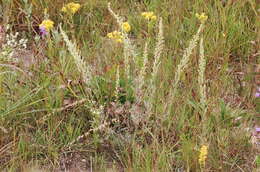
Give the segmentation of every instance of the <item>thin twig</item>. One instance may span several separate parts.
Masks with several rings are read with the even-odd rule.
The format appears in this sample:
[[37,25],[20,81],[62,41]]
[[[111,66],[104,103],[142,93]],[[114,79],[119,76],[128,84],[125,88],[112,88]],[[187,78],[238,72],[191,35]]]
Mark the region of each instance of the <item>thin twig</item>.
[[0,66],[4,67],[8,67],[16,70],[22,73],[28,78],[30,79],[30,76],[24,71],[20,68],[14,65],[8,64],[0,64]]
[[89,130],[82,135],[79,136],[74,140],[67,145],[70,146],[75,143],[79,141],[84,138],[85,138],[91,134],[91,133],[102,130],[108,126],[113,122],[117,121],[117,119],[112,119],[111,122],[106,122],[105,120],[102,124],[95,128]]
[[65,110],[73,107],[83,103],[87,101],[87,99],[82,99],[78,101],[76,101],[63,107],[54,109],[53,108],[52,112],[51,112],[45,116],[44,116],[42,120],[44,121],[53,114],[59,112],[61,112]]

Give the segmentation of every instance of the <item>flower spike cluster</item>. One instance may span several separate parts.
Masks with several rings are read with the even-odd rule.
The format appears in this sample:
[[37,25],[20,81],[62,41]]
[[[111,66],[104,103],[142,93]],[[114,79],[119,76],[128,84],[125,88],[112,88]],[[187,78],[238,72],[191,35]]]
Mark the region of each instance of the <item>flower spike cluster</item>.
[[80,8],[80,4],[72,2],[67,4],[62,8],[62,10],[61,11],[65,13],[74,15]]
[[208,151],[208,146],[204,145],[203,145],[200,150],[199,159],[199,163],[202,167],[205,166],[205,162],[207,157]]

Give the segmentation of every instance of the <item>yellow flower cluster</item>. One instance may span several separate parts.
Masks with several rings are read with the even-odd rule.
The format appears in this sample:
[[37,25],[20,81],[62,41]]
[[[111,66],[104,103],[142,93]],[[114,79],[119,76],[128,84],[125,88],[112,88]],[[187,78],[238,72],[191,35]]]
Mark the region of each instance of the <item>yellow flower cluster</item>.
[[207,157],[208,151],[208,146],[204,145],[203,145],[200,150],[199,159],[199,163],[201,166],[205,166],[205,162]]
[[123,37],[122,33],[117,31],[113,31],[115,32],[108,33],[107,36],[109,38],[114,40],[119,43],[122,43]]
[[48,20],[43,20],[41,24],[40,23],[39,27],[43,27],[48,31],[54,27],[54,22],[52,20],[46,19]]
[[123,24],[122,22],[122,28],[125,32],[129,32],[131,29],[131,27],[128,22],[124,22]]
[[204,23],[208,18],[207,14],[206,16],[205,13],[203,13],[199,14],[197,13],[195,14],[198,19],[199,19],[201,23]]
[[155,13],[153,12],[144,12],[140,14],[146,19],[149,20],[156,20],[157,18],[157,16],[153,14]]
[[72,2],[67,4],[62,8],[62,10],[61,11],[68,14],[72,14],[72,15],[76,13],[79,9],[80,8],[80,4]]

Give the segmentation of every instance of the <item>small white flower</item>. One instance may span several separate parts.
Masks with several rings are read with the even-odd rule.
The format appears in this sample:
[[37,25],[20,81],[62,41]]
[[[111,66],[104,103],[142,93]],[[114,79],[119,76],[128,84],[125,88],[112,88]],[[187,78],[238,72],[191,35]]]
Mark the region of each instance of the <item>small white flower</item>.
[[6,44],[9,45],[11,45],[11,41],[9,39]]

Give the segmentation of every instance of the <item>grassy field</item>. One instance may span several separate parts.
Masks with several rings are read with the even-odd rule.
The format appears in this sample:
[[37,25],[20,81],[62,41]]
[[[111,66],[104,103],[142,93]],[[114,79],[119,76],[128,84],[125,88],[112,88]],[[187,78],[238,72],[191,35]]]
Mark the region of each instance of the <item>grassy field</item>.
[[49,0],[0,0],[0,7],[0,171],[79,171],[148,172],[221,171],[225,172],[252,171],[260,171],[260,95],[260,21],[260,0],[113,0],[79,0],[69,5],[73,1]]

